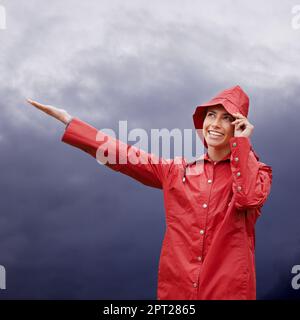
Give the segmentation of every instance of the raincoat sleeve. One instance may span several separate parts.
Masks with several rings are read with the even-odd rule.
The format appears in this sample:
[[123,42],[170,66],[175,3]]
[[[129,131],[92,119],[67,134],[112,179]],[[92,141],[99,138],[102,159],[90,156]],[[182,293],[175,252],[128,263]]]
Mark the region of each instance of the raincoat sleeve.
[[150,154],[134,146],[128,145],[110,135],[104,133],[81,120],[78,118],[74,117],[67,125],[61,140],[63,142],[69,144],[82,150],[94,157],[101,164],[103,164],[115,171],[118,171],[131,177],[148,186],[161,189],[172,163],[172,159],[167,159],[159,158],[152,154]]
[[235,196],[235,206],[239,209],[252,209],[261,207],[266,200],[270,192],[272,180],[272,168],[269,166],[259,161],[252,148],[248,137],[234,137],[230,139],[231,157],[231,168],[233,179],[233,192]]

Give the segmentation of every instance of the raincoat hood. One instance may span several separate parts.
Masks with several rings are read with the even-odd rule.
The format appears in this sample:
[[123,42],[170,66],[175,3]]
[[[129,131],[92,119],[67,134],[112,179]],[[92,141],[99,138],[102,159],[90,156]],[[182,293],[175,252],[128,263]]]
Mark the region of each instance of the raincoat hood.
[[213,98],[209,101],[197,106],[193,115],[193,119],[195,128],[202,141],[203,141],[207,149],[207,144],[203,137],[202,130],[198,130],[203,128],[203,124],[206,113],[207,107],[212,106],[221,105],[225,108],[228,113],[232,114],[238,112],[247,117],[249,109],[249,97],[238,84],[236,86],[226,89],[220,92]]

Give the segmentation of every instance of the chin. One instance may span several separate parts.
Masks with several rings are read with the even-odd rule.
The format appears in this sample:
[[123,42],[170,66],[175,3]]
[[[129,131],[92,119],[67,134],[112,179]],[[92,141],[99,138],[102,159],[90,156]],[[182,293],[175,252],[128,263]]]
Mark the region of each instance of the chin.
[[206,136],[205,139],[208,146],[216,148],[219,147],[224,147],[224,139],[223,139],[220,141],[216,141],[212,139],[209,138],[211,137]]
[[215,142],[211,142],[206,140],[207,144],[209,147],[220,148],[224,147],[224,144],[222,143]]

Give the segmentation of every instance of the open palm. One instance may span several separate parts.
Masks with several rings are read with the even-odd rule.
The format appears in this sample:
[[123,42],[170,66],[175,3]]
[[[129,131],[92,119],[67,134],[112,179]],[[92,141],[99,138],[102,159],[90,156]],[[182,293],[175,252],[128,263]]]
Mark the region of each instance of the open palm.
[[55,106],[41,104],[41,103],[34,101],[30,99],[27,99],[28,104],[29,103],[38,109],[51,116],[57,119],[66,124],[67,123],[71,120],[72,117],[71,116],[66,110],[54,107]]

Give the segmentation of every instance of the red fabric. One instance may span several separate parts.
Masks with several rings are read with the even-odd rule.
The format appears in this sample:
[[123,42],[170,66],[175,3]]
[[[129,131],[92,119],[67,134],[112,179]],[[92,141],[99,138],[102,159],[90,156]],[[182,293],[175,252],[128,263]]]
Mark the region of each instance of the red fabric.
[[109,149],[122,159],[126,159],[131,151],[144,158],[145,164],[124,164],[120,163],[106,165],[112,169],[127,175],[146,185],[163,190],[165,206],[166,222],[166,229],[159,261],[157,299],[256,299],[255,253],[255,223],[260,214],[261,208],[270,191],[272,176],[272,168],[260,162],[252,151],[249,139],[244,137],[235,137],[230,140],[231,153],[222,160],[216,163],[210,160],[207,153],[196,161],[188,163],[185,159],[176,163],[177,158],[170,160],[158,158],[134,147],[130,146],[107,135],[77,118],[73,118],[63,136],[62,141],[83,150],[92,156],[100,155]]

